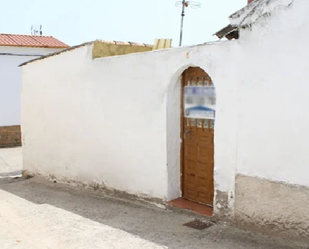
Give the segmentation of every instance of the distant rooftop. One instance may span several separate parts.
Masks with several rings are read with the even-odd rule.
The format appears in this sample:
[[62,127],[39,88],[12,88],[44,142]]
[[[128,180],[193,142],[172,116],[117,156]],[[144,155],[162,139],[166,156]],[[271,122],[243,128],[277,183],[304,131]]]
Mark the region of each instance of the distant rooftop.
[[0,34],[0,46],[7,46],[28,47],[49,48],[68,48],[71,47],[51,36],[26,35],[8,34]]

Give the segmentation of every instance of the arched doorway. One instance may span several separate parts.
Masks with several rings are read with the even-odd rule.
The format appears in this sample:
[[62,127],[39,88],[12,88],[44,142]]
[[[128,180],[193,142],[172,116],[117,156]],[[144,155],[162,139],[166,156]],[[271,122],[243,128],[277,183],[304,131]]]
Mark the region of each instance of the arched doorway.
[[181,126],[181,160],[181,182],[182,198],[209,206],[213,206],[214,192],[214,135],[215,113],[216,98],[214,85],[208,74],[202,69],[198,67],[190,67],[182,73],[181,90],[181,118],[180,122]]

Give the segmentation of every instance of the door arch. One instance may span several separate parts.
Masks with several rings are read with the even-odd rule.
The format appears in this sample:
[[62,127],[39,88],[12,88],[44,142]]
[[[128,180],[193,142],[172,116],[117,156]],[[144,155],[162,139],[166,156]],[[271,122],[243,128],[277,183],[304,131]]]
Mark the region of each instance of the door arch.
[[[181,121],[180,119],[181,131],[180,135],[182,141],[180,154],[181,170],[181,189],[183,198],[206,205],[213,206],[214,192],[214,140],[215,110],[216,98],[213,83],[208,74],[202,69],[198,67],[190,67],[182,73],[181,88]],[[195,105],[195,107],[185,109],[185,102],[188,104],[189,98],[187,94],[185,100],[185,90],[189,90],[192,89],[203,89],[206,91],[213,89],[214,96],[202,100],[201,105]],[[205,115],[207,111],[207,105],[214,107],[209,109],[208,110],[214,110]],[[205,87],[203,88],[195,88],[197,87]],[[195,111],[190,113],[190,110]]]

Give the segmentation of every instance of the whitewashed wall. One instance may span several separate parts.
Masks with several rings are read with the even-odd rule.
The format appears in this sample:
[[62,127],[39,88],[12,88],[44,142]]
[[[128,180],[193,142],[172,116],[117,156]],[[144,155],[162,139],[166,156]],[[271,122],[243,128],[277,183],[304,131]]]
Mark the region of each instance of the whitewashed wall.
[[304,30],[309,30],[308,13],[309,2],[305,0],[295,0],[291,6],[287,8],[278,5],[271,17],[261,20],[253,26],[253,30],[241,33],[241,39],[239,45],[239,52],[242,58],[241,65],[242,71],[239,77],[239,109],[238,172],[245,175],[256,176],[267,179],[302,185],[309,187],[308,169],[309,159],[307,144],[309,137],[309,80],[308,76],[309,66],[309,53],[308,46],[309,36]]
[[308,173],[309,158],[306,147],[309,136],[308,99],[308,79],[306,75],[309,63],[307,46],[309,38],[305,31],[308,25],[306,10],[309,4],[304,0],[299,0],[285,10],[280,8],[266,21],[261,20],[253,26],[253,30],[242,32],[239,40],[235,41],[212,43],[196,46],[92,60],[91,55],[92,45],[86,46],[43,60],[31,63],[23,68],[23,110],[22,119],[24,143],[24,169],[31,172],[90,183],[95,182],[132,193],[168,199],[180,196],[179,155],[180,148],[179,131],[179,102],[180,94],[179,81],[181,73],[189,66],[200,66],[211,76],[216,87],[217,99],[217,111],[215,129],[215,189],[227,194],[229,207],[233,212],[235,177],[236,173],[309,186]]
[[59,51],[59,49],[38,48],[16,47],[0,46],[0,126],[20,125],[20,99],[22,78],[21,73],[21,69],[17,66],[24,62],[52,52]]
[[[23,99],[22,129],[24,138],[24,168],[35,173],[50,174],[80,181],[104,183],[108,186],[133,193],[168,199],[179,196],[179,151],[180,147],[179,130],[179,107],[178,103],[172,108],[174,102],[179,102],[180,88],[176,85],[183,70],[192,65],[200,66],[206,70],[217,84],[218,100],[218,113],[217,128],[222,131],[216,136],[216,141],[224,139],[225,146],[216,148],[216,178],[220,188],[225,191],[233,188],[234,171],[236,167],[236,125],[224,126],[225,121],[235,117],[236,109],[227,104],[236,103],[236,99],[232,98],[226,103],[224,99],[237,93],[236,85],[226,83],[226,78],[235,74],[225,57],[233,43],[220,43],[194,47],[91,60],[92,46],[86,46],[44,60],[31,63],[23,68],[23,78],[24,82]],[[218,70],[217,63],[227,69],[223,72]],[[167,127],[171,132],[167,134]],[[229,150],[224,149],[227,145]]]

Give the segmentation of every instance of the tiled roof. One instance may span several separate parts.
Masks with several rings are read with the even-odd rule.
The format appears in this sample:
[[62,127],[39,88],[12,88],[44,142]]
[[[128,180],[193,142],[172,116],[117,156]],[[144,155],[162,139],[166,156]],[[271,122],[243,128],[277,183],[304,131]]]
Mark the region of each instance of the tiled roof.
[[25,35],[5,34],[0,34],[0,46],[8,46],[29,47],[34,47],[55,48],[68,48],[70,47],[66,44],[62,42],[51,36],[47,36],[29,35]]

